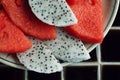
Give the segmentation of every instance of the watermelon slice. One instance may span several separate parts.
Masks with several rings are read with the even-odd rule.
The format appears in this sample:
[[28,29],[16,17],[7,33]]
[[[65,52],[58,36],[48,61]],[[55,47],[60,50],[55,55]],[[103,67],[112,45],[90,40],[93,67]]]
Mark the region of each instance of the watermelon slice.
[[6,11],[13,22],[25,33],[34,37],[41,39],[41,40],[54,39],[56,38],[56,32],[55,27],[48,25],[42,22],[35,17],[30,8],[27,1],[29,0],[1,0],[1,2]]
[[78,19],[78,23],[75,25],[68,27],[65,28],[66,31],[76,37],[87,42],[97,43],[101,43],[103,39],[103,19],[102,4],[102,0],[78,0],[76,4],[72,5],[70,5],[72,10],[73,10],[74,14],[76,15]]
[[30,40],[26,38],[26,37],[21,30],[18,29],[16,25],[14,25],[10,19],[8,17],[6,13],[2,10],[0,10],[0,52],[9,53],[23,52],[24,51],[30,48],[31,46],[32,48],[32,44]]

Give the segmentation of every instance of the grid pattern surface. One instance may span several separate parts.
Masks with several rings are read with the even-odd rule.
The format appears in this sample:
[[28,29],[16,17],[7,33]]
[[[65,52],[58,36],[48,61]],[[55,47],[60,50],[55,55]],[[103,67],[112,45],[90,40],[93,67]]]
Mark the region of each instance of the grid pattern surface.
[[120,9],[119,7],[119,11],[112,28],[111,28],[109,32],[105,38],[102,44],[97,46],[90,54],[91,55],[91,59],[87,61],[80,63],[74,64],[70,64],[64,67],[64,68],[63,72],[61,72],[50,74],[43,74],[37,73],[30,71],[26,71],[10,67],[5,65],[1,63],[0,66],[0,80],[114,80],[120,80],[120,46],[119,48],[120,42]]

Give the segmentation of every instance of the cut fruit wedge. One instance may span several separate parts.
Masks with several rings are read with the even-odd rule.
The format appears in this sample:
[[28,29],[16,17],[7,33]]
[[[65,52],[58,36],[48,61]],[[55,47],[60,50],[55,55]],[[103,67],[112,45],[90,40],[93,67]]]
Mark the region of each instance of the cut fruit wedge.
[[48,25],[53,25],[59,27],[64,27],[75,24],[77,23],[77,19],[67,3],[66,0],[28,0],[29,2],[29,4],[33,12],[36,16],[36,17],[45,23],[50,24]]
[[8,53],[12,53],[21,52],[25,51],[31,47],[32,45],[31,41],[26,37],[20,29],[18,29],[16,25],[12,23],[12,22],[9,18],[7,14],[6,14],[4,10],[0,9],[0,52]]
[[15,24],[26,34],[30,35],[39,39],[42,40],[55,39],[56,37],[56,32],[55,27],[48,25],[42,22],[35,17],[30,8],[28,4],[27,0],[2,0],[1,3],[3,6],[5,10],[8,14],[11,19],[14,23]]
[[27,67],[27,69],[37,72],[42,73],[51,73],[58,72],[62,70],[62,66],[54,56],[51,51],[46,47],[48,46],[45,46],[42,42],[42,41],[35,39],[31,37],[29,39],[31,40],[33,44],[32,48],[22,53],[18,53],[17,56],[20,62],[26,67]]
[[70,6],[72,10],[78,19],[78,23],[69,27],[65,27],[65,30],[69,33],[77,38],[78,38],[86,42],[95,43],[102,43],[104,35],[103,34],[104,27],[103,12],[103,0],[78,0],[76,4]]
[[78,39],[68,34],[64,31],[59,28],[57,28],[57,38],[54,40],[46,41],[44,42],[46,46],[50,49],[55,56],[57,58],[63,61],[74,63],[75,62],[79,62],[90,59],[90,56],[84,45],[81,40]]

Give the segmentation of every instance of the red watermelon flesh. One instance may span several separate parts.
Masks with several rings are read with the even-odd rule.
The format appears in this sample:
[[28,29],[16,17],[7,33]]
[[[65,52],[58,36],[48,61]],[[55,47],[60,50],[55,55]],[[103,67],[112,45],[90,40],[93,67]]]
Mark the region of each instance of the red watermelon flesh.
[[78,0],[66,0],[69,5],[73,5],[77,3]]
[[0,52],[9,53],[11,53],[22,52],[30,48],[32,45],[31,41],[28,40],[21,30],[18,29],[16,25],[14,25],[10,19],[8,17],[6,13],[2,10],[0,10]]
[[30,8],[27,1],[29,0],[2,0],[1,2],[6,11],[13,22],[25,33],[32,36],[40,39],[40,40],[55,39],[56,37],[56,32],[55,27],[48,25],[42,22],[35,17]]
[[87,42],[97,43],[101,43],[103,39],[103,19],[102,4],[102,0],[78,0],[76,4],[72,5],[70,5],[71,8],[77,17],[78,19],[78,23],[75,25],[68,27],[65,28],[66,31],[72,35],[78,38]]

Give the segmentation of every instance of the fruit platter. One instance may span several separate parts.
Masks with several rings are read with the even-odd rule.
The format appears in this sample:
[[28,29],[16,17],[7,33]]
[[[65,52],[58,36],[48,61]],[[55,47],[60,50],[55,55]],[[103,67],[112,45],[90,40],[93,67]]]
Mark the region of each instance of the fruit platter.
[[102,43],[105,37],[109,31],[115,19],[119,5],[119,0],[0,0],[1,4],[0,5],[0,62],[5,64],[9,66],[21,69],[26,69],[41,73],[53,73],[58,71],[62,71],[63,67],[69,64],[82,62],[82,61],[90,59],[90,57],[89,53],[98,45]]

